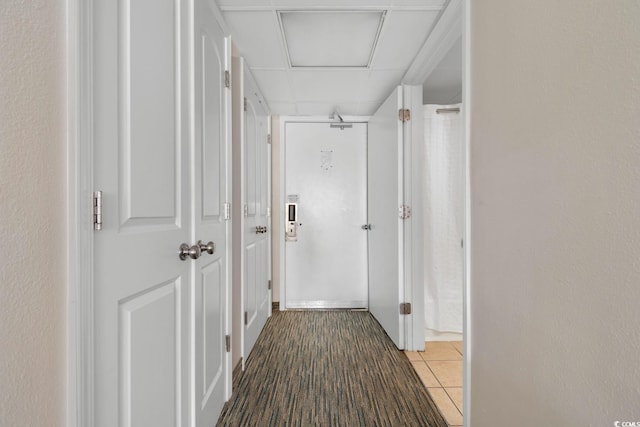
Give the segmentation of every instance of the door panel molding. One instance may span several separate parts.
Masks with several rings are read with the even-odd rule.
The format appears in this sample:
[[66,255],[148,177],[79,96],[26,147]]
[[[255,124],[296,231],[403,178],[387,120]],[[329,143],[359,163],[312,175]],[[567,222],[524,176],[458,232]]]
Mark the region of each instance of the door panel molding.
[[[196,143],[200,145],[203,154],[200,163],[202,169],[201,184],[203,203],[201,215],[201,219],[221,222],[225,220],[221,216],[220,195],[226,191],[223,185],[225,180],[218,169],[217,174],[212,172],[210,165],[215,164],[223,154],[223,142],[225,141],[224,124],[218,115],[207,113],[216,107],[209,100],[217,100],[224,99],[221,92],[225,90],[223,86],[217,83],[223,81],[224,77],[221,72],[220,68],[215,66],[215,61],[225,64],[225,53],[219,51],[218,47],[211,39],[212,35],[203,31],[200,35],[202,49],[199,53],[204,75],[212,84],[205,85],[205,91],[202,104],[200,107],[203,111],[203,116],[209,118],[201,130],[200,137]],[[205,141],[212,132],[218,130],[216,137],[220,143],[215,150],[206,150]],[[209,123],[212,118],[215,123]]]
[[[220,258],[201,269],[201,288],[202,298],[201,302],[202,320],[202,336],[204,369],[202,371],[202,390],[203,400],[199,403],[204,406],[218,381],[223,380],[222,376],[224,369],[224,354],[214,350],[215,343],[224,340],[225,331],[223,327],[225,323],[224,314],[224,284],[222,276],[222,264]],[[217,322],[218,328],[211,331],[206,326]]]
[[[176,278],[157,286],[152,287],[140,294],[121,302],[119,309],[119,323],[124,341],[120,343],[120,363],[121,369],[119,373],[120,383],[120,419],[125,426],[133,426],[145,423],[167,427],[183,425],[178,416],[180,405],[180,397],[178,393],[180,389],[181,377],[179,366],[179,354],[174,350],[183,346],[180,302],[182,290],[181,278]],[[151,401],[136,385],[138,378],[142,381],[172,382],[175,394],[159,396],[165,400],[158,411],[155,399]],[[144,369],[149,366],[146,360],[152,356],[155,360],[161,359],[166,369],[159,372],[155,369]],[[149,335],[143,326],[149,323],[161,324],[160,333]],[[171,371],[176,368],[176,376],[172,378],[163,378],[163,374]],[[140,345],[136,337],[144,336],[144,345]],[[143,324],[142,330],[137,329],[137,324]]]
[[[118,21],[122,26],[118,34],[118,100],[119,106],[118,135],[120,150],[119,172],[120,222],[124,226],[142,226],[147,223],[168,225],[177,224],[180,198],[180,185],[179,166],[182,137],[179,133],[181,123],[180,74],[175,64],[181,64],[180,51],[181,36],[180,13],[180,1],[164,2],[133,2],[129,0],[120,0]],[[154,6],[154,20],[144,20],[145,28],[138,28],[139,19],[143,19],[150,4]],[[162,156],[155,157],[153,162],[148,162],[148,152],[174,153],[173,159]],[[151,52],[145,48],[150,39],[164,47],[160,50]],[[157,107],[149,115],[149,109],[141,106],[149,102]],[[152,76],[145,72],[149,67],[155,70]],[[140,164],[143,164],[144,173],[140,174]],[[145,102],[135,102],[142,98]]]

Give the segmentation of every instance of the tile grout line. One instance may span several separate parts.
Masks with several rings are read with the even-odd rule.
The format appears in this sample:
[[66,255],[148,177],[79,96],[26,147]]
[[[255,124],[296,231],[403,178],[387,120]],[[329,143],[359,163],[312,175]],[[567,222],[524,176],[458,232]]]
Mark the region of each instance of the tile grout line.
[[[464,419],[464,415],[449,393],[447,389],[442,383],[427,361],[422,354],[419,354],[420,358],[420,362],[423,362],[436,380],[440,387],[427,387],[423,380],[423,385],[427,390],[428,393],[433,397],[429,391],[429,389],[442,389],[450,402],[460,415]],[[455,346],[449,343],[460,356],[464,357],[462,353]],[[449,422],[445,419],[449,427],[457,427],[457,425],[449,424]],[[447,359],[445,360],[434,360],[437,361],[460,361]],[[442,414],[442,411],[436,401],[436,405]],[[463,388],[461,387],[448,387],[451,388]],[[415,366],[412,366],[415,372]]]
[[[458,406],[449,392],[446,387],[443,387],[445,392],[456,408],[461,415],[462,416],[464,416],[461,409]],[[463,388],[461,387],[448,387],[451,388]]]

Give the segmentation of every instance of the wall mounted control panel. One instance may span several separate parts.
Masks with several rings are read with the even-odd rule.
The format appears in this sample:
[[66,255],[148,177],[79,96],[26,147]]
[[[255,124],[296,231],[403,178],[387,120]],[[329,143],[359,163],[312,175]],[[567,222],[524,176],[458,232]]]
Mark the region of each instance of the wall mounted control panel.
[[285,241],[297,241],[297,223],[298,203],[287,203],[286,206],[285,236]]

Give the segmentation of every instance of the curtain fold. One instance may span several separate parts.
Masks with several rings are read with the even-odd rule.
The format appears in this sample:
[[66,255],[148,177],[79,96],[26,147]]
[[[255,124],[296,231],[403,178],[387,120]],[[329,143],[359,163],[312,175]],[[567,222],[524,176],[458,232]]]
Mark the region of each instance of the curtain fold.
[[424,199],[425,203],[424,226],[425,328],[439,332],[462,332],[463,253],[461,248],[464,226],[463,210],[464,206],[463,188],[464,172],[464,163],[460,113],[451,112],[437,113],[436,109],[461,107],[457,105],[424,105],[425,130],[424,135]]

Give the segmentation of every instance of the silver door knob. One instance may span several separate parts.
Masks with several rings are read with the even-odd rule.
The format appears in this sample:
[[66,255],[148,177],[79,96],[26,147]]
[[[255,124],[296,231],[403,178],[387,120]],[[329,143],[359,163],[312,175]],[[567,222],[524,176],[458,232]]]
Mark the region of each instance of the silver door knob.
[[215,250],[215,244],[212,240],[205,244],[204,244],[200,239],[197,244],[199,247],[201,252],[203,253],[214,254]]
[[370,230],[372,229],[371,224],[365,224],[360,227],[364,230]]
[[178,252],[180,260],[185,260],[189,257],[195,260],[199,258],[201,254],[201,249],[199,245],[190,246],[186,243],[182,243],[179,248],[179,252]]
[[265,226],[256,226],[255,229],[256,234],[260,234],[268,232],[267,231],[267,227]]

